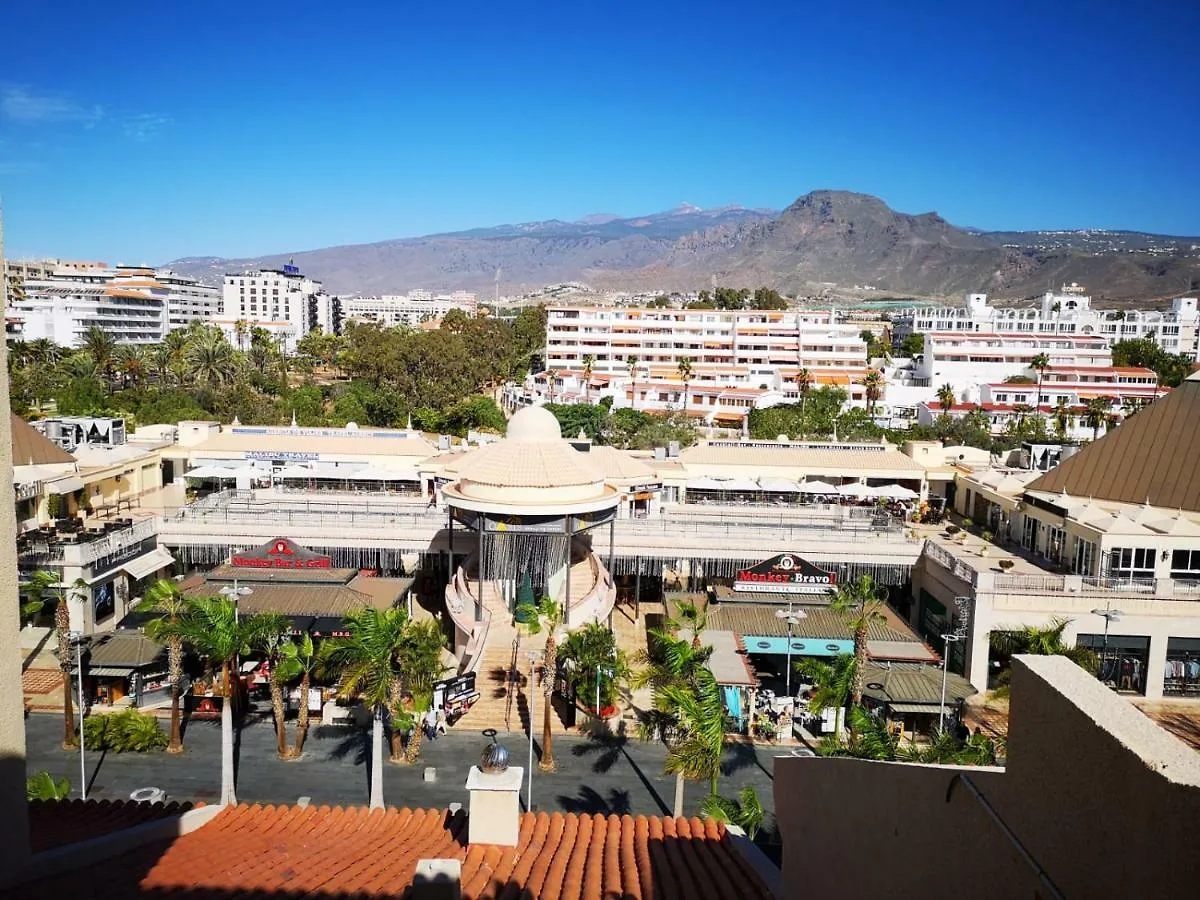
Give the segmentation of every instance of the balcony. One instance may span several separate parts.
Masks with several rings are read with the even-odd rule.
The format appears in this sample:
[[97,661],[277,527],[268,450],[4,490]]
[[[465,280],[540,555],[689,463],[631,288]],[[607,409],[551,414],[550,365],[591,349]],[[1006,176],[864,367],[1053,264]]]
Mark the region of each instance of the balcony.
[[155,536],[157,529],[155,519],[147,519],[117,528],[92,529],[74,533],[53,533],[39,530],[23,536],[18,541],[18,566],[25,571],[43,568],[60,569],[64,567],[101,570],[109,568],[122,559],[134,555],[144,541]]

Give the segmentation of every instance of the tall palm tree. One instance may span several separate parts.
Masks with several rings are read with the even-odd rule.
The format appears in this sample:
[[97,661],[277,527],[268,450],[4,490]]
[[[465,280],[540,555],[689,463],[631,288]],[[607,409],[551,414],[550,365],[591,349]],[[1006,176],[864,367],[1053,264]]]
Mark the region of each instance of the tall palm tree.
[[1041,397],[1041,390],[1045,371],[1050,367],[1050,360],[1048,355],[1044,353],[1039,353],[1032,358],[1030,366],[1037,374],[1036,390],[1037,394],[1033,405],[1035,410],[1040,411],[1042,402]]
[[237,367],[233,349],[218,331],[192,343],[187,350],[186,360],[191,377],[198,382],[202,382],[211,387],[217,387],[233,380]]
[[[685,738],[674,705],[680,691],[695,694],[714,650],[711,646],[694,647],[691,641],[677,639],[666,630],[649,629],[647,648],[638,652],[634,658],[639,667],[633,674],[630,685],[635,689],[650,688],[655,699],[651,709],[639,720],[638,735],[644,740],[662,738],[669,748]],[[671,772],[677,776],[673,811],[676,817],[683,815],[684,783],[689,774],[680,765]]]
[[[546,635],[543,659],[543,733],[542,737],[543,751],[538,767],[543,771],[550,772],[556,769],[552,743],[552,703],[554,684],[557,668],[557,650],[556,633],[564,621],[564,606],[548,596],[544,596],[535,604],[529,603],[519,604],[515,611],[516,622],[521,623],[529,634],[538,634],[545,629]],[[529,726],[532,732],[533,724],[531,720]],[[534,687],[530,684],[531,694]]]
[[715,795],[725,740],[725,712],[722,692],[712,672],[704,667],[695,672],[693,684],[687,685],[670,685],[653,694],[655,712],[670,721],[673,738],[667,745],[665,771],[677,777],[675,812],[676,816],[683,815],[682,780],[709,781],[710,793]]
[[176,374],[178,383],[182,385],[186,367],[187,353],[191,343],[191,331],[178,329],[168,333],[163,342],[162,346],[166,348],[168,359],[166,369]]
[[702,645],[700,636],[707,626],[707,602],[697,603],[689,601],[680,601],[676,607],[676,617],[670,624],[675,627],[687,627],[692,633],[692,645],[693,649],[699,650]]
[[170,741],[166,750],[171,753],[181,753],[183,749],[181,730],[181,695],[183,675],[183,642],[175,627],[188,610],[188,602],[173,579],[160,579],[150,586],[143,601],[156,616],[146,624],[145,631],[150,638],[166,642],[168,654],[168,678],[171,688],[171,712]]
[[257,647],[266,653],[270,673],[268,688],[272,702],[273,716],[276,732],[277,754],[280,759],[288,759],[291,755],[287,743],[286,720],[286,703],[283,690],[287,681],[281,677],[281,662],[288,646],[293,646],[290,623],[281,615],[269,614],[270,625],[264,625]]
[[800,674],[808,679],[814,686],[808,700],[808,709],[815,714],[819,714],[826,709],[836,709],[838,713],[835,723],[836,736],[840,739],[845,708],[852,694],[857,667],[854,656],[850,654],[841,654],[829,662],[814,658],[806,658],[797,667]]
[[136,385],[145,377],[148,355],[142,346],[125,344],[116,347],[114,354],[114,363],[116,372],[120,375],[123,388]]
[[677,371],[683,383],[683,410],[686,415],[688,401],[689,387],[690,381],[693,376],[693,364],[691,359],[687,357],[682,357],[677,364]]
[[813,387],[814,379],[810,370],[806,367],[802,367],[797,371],[796,381],[800,397],[801,407],[802,438],[804,434],[806,418],[806,406],[807,398]]
[[310,719],[308,696],[312,677],[318,661],[311,635],[304,633],[298,641],[288,641],[281,646],[274,674],[283,685],[300,679],[299,694],[300,700],[295,741],[289,757],[298,758],[302,754]]
[[[407,630],[405,647],[401,655],[401,678],[406,692],[413,697],[413,715],[421,715],[432,707],[434,685],[446,669],[442,662],[443,638],[439,625],[433,619],[420,622],[411,622]],[[408,764],[418,761],[422,740],[421,728],[415,727],[403,757]]]
[[79,337],[79,345],[88,355],[92,362],[94,374],[110,380],[114,361],[115,339],[100,326],[91,326]]
[[239,351],[244,351],[245,347],[245,339],[249,332],[249,323],[244,319],[238,319],[235,323],[234,329],[236,335]]
[[[70,674],[73,658],[71,651],[68,593],[60,583],[58,574],[47,570],[37,570],[32,573],[23,588],[25,599],[21,608],[22,618],[28,620],[54,602],[54,634],[57,646],[57,655],[63,681],[64,750],[77,746]],[[77,582],[71,594],[79,591],[81,582]]]
[[222,746],[221,787],[220,802],[222,806],[236,804],[234,773],[233,708],[235,697],[236,659],[258,645],[278,627],[277,616],[254,616],[240,617],[234,600],[223,598],[195,598],[190,600],[186,613],[170,626],[163,626],[159,633],[163,638],[178,636],[182,642],[207,662],[212,671],[220,673],[220,695],[223,699],[221,713]]
[[1059,440],[1065,439],[1070,425],[1070,410],[1065,400],[1059,399],[1054,408],[1053,413],[1054,430]]
[[1101,427],[1106,424],[1111,405],[1110,397],[1095,397],[1086,401],[1084,411],[1085,424],[1093,430],[1093,440],[1098,439],[1098,434]]
[[172,360],[171,350],[166,343],[161,343],[154,346],[148,355],[160,384],[166,386]]
[[868,633],[871,624],[885,620],[884,611],[886,607],[886,589],[876,583],[871,575],[863,574],[855,580],[838,584],[831,592],[830,610],[844,617],[854,636],[854,670],[851,688],[851,702],[855,707],[861,704],[866,670]]
[[885,379],[882,373],[876,369],[870,369],[863,378],[862,383],[865,389],[866,408],[868,415],[873,414],[876,403],[881,398]]
[[948,383],[941,386],[937,391],[937,397],[938,403],[944,414],[948,414],[955,404],[956,398],[953,387]]
[[631,354],[626,357],[625,361],[629,371],[629,375],[631,382],[631,408],[636,408],[637,367],[639,361],[636,354]]
[[588,354],[583,357],[582,364],[582,373],[584,378],[585,398],[585,403],[590,403],[590,382],[594,367],[595,359],[593,354]]
[[318,654],[318,672],[335,675],[338,679],[338,693],[345,699],[359,699],[371,709],[373,714],[370,799],[369,806],[373,809],[382,809],[384,805],[383,788],[384,712],[399,705],[403,688],[401,655],[406,647],[409,619],[405,609],[378,610],[370,606],[347,614],[346,621],[349,636],[329,639],[323,643]]

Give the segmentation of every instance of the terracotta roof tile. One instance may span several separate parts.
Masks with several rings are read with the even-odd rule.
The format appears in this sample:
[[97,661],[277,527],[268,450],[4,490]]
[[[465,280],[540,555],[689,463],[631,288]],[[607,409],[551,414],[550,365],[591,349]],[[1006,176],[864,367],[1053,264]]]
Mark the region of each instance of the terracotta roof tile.
[[[100,881],[93,870],[67,871],[22,888],[20,896],[130,897],[142,893],[160,895],[186,892],[190,896],[225,896],[282,893],[288,896],[403,896],[420,858],[455,858],[462,862],[462,896],[471,900],[604,900],[623,897],[638,900],[753,898],[771,896],[752,869],[726,844],[724,827],[710,820],[537,813],[522,815],[517,847],[466,844],[466,814],[434,810],[242,806],[221,811],[210,823],[171,842],[146,846],[107,861]],[[88,804],[97,820],[127,828],[130,808],[144,815],[148,804]],[[30,815],[80,822],[60,813],[83,804],[57,804],[58,816],[40,808]],[[178,806],[149,807],[157,816],[180,812]]]
[[127,801],[94,801],[71,800],[67,801],[32,801],[28,804],[31,848],[35,853],[93,838],[139,825],[155,820],[180,815],[191,808],[191,804],[174,802],[168,804]]

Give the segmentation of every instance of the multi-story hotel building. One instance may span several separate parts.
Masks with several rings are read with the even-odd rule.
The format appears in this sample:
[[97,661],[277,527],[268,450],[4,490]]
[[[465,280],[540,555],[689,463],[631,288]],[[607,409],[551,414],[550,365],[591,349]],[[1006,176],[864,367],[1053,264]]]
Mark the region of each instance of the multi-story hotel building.
[[[738,393],[738,405],[746,408],[799,399],[798,372],[807,368],[814,386],[833,384],[847,389],[853,399],[861,397],[861,382],[867,371],[866,347],[857,327],[838,324],[833,311],[741,311],[579,307],[566,306],[547,309],[546,367],[561,388],[598,399],[601,394],[583,390],[581,382],[585,360],[589,360],[595,384],[613,395],[615,404],[654,409],[683,409],[685,392],[688,412],[708,416],[721,394]],[[692,368],[686,387],[679,366],[686,359]]]
[[155,273],[155,280],[168,289],[168,308],[169,330],[185,328],[194,321],[207,322],[220,316],[222,307],[222,289],[202,284],[197,279],[167,270],[160,270]]
[[968,294],[963,307],[932,307],[906,310],[895,317],[897,335],[902,337],[909,333],[971,333],[1062,335],[1100,335],[1112,342],[1131,339],[1150,339],[1168,353],[1185,355],[1194,360],[1200,358],[1200,313],[1197,297],[1181,297],[1173,300],[1169,311],[1147,310],[1097,310],[1092,308],[1091,299],[1079,285],[1071,284],[1063,287],[1061,293],[1046,292],[1037,307],[1000,309],[989,305],[986,294]]
[[1031,365],[1036,357],[1044,354],[1053,368],[1078,370],[1109,369],[1113,364],[1108,338],[1097,335],[1066,335],[1025,332],[932,332],[925,335],[925,352],[913,363],[913,380],[916,385],[936,388],[948,383],[959,394],[981,383],[998,382],[1015,375],[1031,375]]
[[399,325],[414,326],[421,322],[438,320],[451,310],[458,309],[469,315],[474,315],[478,309],[476,296],[473,292],[461,291],[436,295],[424,290],[415,290],[403,295],[390,295],[350,298],[343,301],[346,318],[350,320],[371,321],[390,326]]
[[318,326],[328,333],[334,331],[334,303],[320,282],[303,275],[295,265],[285,265],[278,269],[224,275],[221,318],[213,323],[222,328],[232,342],[237,343],[241,333],[237,323],[265,329],[289,351],[294,350],[297,341]]
[[152,269],[118,267],[114,269],[92,268],[58,268],[50,278],[24,279],[22,296],[12,298],[11,309],[22,321],[24,340],[49,339],[62,346],[76,346],[84,333],[93,326],[98,326],[110,334],[118,344],[150,344],[160,342],[168,331],[168,289],[156,281]]

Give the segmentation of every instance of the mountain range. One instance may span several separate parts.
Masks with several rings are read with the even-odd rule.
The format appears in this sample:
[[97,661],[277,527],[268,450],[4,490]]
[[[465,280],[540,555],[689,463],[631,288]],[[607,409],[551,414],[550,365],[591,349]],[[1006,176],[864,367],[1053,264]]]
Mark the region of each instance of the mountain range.
[[717,284],[740,287],[769,286],[797,296],[906,296],[940,298],[977,290],[1008,299],[1028,298],[1067,281],[1085,284],[1097,298],[1121,301],[1156,301],[1200,290],[1200,239],[1100,230],[993,232],[954,226],[935,213],[899,213],[874,196],[846,191],[819,190],[806,194],[782,211],[734,206],[706,210],[686,204],[665,212],[633,218],[601,213],[573,222],[554,220],[479,228],[466,231],[245,258],[192,257],[171,261],[169,267],[214,283],[225,272],[277,267],[290,261],[337,294],[403,293],[411,288],[476,290],[489,295],[497,283],[502,294],[568,281],[583,282],[600,289],[649,290],[690,290]]

